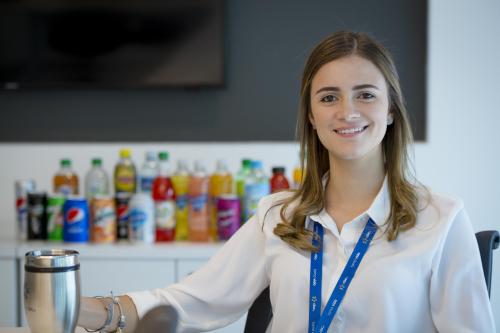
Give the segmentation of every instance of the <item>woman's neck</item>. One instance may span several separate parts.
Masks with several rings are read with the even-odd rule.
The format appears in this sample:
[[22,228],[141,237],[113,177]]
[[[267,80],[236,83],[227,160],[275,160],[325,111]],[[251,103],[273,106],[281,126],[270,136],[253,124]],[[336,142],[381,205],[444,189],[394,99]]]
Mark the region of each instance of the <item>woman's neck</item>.
[[385,171],[383,159],[380,153],[380,157],[354,160],[341,160],[330,157],[330,177],[326,189],[325,198],[326,210],[334,218],[340,232],[346,218],[354,217],[369,208],[375,197],[378,193],[383,183],[385,176]]

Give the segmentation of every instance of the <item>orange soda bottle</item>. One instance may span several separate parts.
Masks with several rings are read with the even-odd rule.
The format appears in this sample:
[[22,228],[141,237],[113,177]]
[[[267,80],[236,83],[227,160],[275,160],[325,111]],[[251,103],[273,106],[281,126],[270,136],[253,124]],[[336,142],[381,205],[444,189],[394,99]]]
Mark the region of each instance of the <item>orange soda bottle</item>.
[[209,241],[210,239],[209,217],[208,204],[208,194],[209,180],[204,167],[201,161],[196,161],[194,172],[190,175],[188,187],[188,215],[189,237],[189,241]]
[[210,234],[213,240],[217,240],[218,236],[217,227],[217,200],[221,195],[226,194],[231,194],[233,191],[233,179],[231,174],[228,170],[226,162],[223,160],[217,160],[215,173],[210,177],[209,192],[209,201],[210,223]]
[[55,175],[53,179],[53,188],[55,193],[60,193],[64,195],[77,195],[79,191],[79,182],[78,177],[72,169],[70,159],[61,159],[60,164],[60,169]]

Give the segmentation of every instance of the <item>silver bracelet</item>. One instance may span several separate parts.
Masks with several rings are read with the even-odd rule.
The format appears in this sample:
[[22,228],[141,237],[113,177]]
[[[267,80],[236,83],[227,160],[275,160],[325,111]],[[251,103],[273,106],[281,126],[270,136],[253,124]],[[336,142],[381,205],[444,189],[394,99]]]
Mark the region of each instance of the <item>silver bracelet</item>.
[[121,305],[119,301],[119,298],[114,296],[113,293],[114,292],[111,292],[111,296],[113,303],[117,305],[119,309],[119,320],[117,325],[117,329],[113,332],[120,333],[122,333],[126,325],[125,320],[126,319]]
[[[98,329],[94,330],[90,330],[86,328],[83,328],[87,331],[86,332],[94,333],[92,332],[100,332],[107,326],[111,323],[114,313],[114,304],[113,302],[106,305],[105,304],[105,308],[107,311],[107,317],[105,323]],[[97,299],[103,299],[108,297],[98,296],[93,297]]]

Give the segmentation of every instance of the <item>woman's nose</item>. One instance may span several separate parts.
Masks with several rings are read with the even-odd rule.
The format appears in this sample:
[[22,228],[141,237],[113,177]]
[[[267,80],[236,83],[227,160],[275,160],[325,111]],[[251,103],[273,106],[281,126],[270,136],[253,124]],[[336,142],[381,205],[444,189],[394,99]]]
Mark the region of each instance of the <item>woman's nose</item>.
[[342,104],[341,109],[341,116],[343,120],[350,121],[357,120],[360,116],[360,114],[356,109],[355,105],[349,99],[345,99]]

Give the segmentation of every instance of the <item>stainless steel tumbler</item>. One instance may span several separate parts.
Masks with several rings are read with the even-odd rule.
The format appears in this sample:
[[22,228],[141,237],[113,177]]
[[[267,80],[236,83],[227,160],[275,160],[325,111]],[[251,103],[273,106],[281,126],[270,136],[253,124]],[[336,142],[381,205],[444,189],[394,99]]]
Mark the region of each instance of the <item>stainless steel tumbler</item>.
[[78,252],[73,250],[53,249],[55,250],[37,250],[26,253],[25,258],[24,301],[24,307],[28,323],[32,333],[74,333],[78,318],[80,301],[80,278]]

